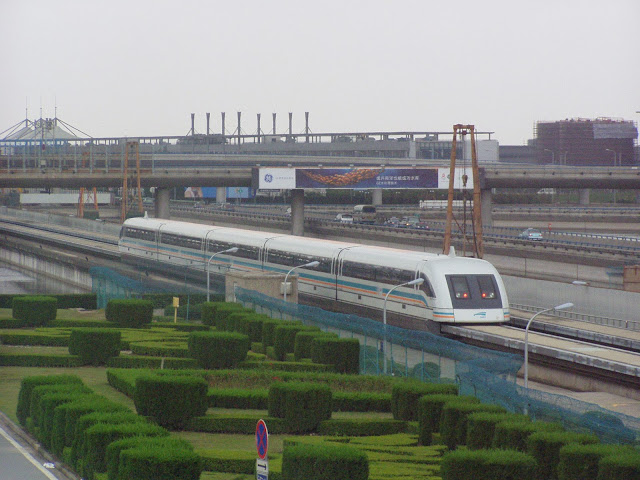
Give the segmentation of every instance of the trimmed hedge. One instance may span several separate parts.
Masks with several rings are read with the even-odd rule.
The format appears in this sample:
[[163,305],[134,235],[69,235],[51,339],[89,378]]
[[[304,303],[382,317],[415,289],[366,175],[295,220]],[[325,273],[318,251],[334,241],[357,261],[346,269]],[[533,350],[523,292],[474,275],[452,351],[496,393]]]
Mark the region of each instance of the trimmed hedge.
[[105,316],[108,321],[112,322],[121,327],[130,328],[139,328],[151,323],[153,316],[153,304],[150,300],[130,299],[115,299],[108,302],[105,311]]
[[298,333],[295,338],[294,347],[294,357],[296,361],[298,361],[304,358],[312,358],[311,351],[312,340],[317,337],[326,336],[333,338],[339,338],[336,334],[328,332],[318,331],[312,331],[304,332],[304,331]]
[[418,444],[427,446],[432,444],[432,434],[440,431],[440,421],[443,407],[447,402],[454,401],[468,401],[471,403],[480,403],[477,398],[468,396],[460,396],[452,394],[430,394],[419,397],[417,405],[419,427],[418,438]]
[[583,444],[574,443],[563,446],[560,450],[557,471],[559,480],[577,480],[596,479],[598,474],[600,460],[609,456],[617,456],[635,453],[633,447],[607,444]]
[[552,477],[557,479],[557,466],[559,462],[559,452],[562,447],[571,443],[586,444],[595,444],[600,442],[595,435],[570,432],[536,432],[527,437],[527,452],[535,458],[538,463],[538,477],[545,479]]
[[509,420],[495,424],[495,429],[493,443],[494,448],[517,450],[523,452],[527,452],[527,446],[526,439],[533,433],[539,431],[564,431],[562,424],[537,421],[536,422],[517,420]]
[[57,302],[56,298],[48,296],[25,296],[21,297],[14,297],[12,304],[12,317],[23,321],[24,326],[33,327],[44,326],[55,319],[57,315]]
[[172,429],[183,429],[191,418],[204,415],[208,407],[207,391],[209,387],[203,377],[182,376],[148,376],[137,378],[135,384],[134,402],[137,412],[141,415],[152,417],[159,425]]
[[[211,433],[240,434],[251,435],[255,435],[257,418],[255,414],[216,414],[215,416],[211,415],[196,417],[191,420],[188,425],[187,430],[191,431]],[[268,417],[263,417],[268,426],[269,434],[278,434],[291,433],[288,428],[284,419]]]
[[177,370],[192,369],[198,368],[198,364],[196,360],[191,358],[172,358],[130,355],[124,356],[112,357],[107,361],[107,366],[111,368],[152,369],[173,369]]
[[[97,294],[93,293],[88,293],[84,294],[64,294],[46,295],[57,299],[58,309],[79,308],[83,308],[89,310],[95,310],[97,307]],[[13,298],[25,296],[22,294],[0,294],[0,308],[12,308]]]
[[509,413],[475,412],[467,416],[467,437],[466,444],[469,449],[489,449],[492,447],[495,430],[495,426],[499,423],[505,421],[518,421],[527,422],[531,419],[528,416],[519,414]]
[[534,457],[518,451],[500,450],[466,450],[462,449],[446,453],[441,460],[440,477],[445,480],[535,480],[536,463]]
[[249,360],[238,363],[237,368],[251,370],[257,369],[296,372],[335,372],[335,365],[323,365],[305,362],[286,362],[288,361],[277,362],[269,360],[261,361]]
[[191,451],[184,449],[160,448],[147,444],[142,444],[137,447],[120,451],[119,479],[152,480],[199,480],[202,470],[202,462],[199,455]]
[[120,354],[121,334],[120,330],[82,328],[76,328],[71,330],[69,341],[69,354],[79,356],[83,363],[95,366],[102,365],[106,365],[109,358],[118,356]]
[[193,332],[189,334],[188,343],[188,350],[191,357],[196,359],[199,365],[203,368],[208,369],[231,368],[235,367],[246,358],[250,345],[249,337],[240,333],[228,332]]
[[269,389],[268,411],[270,416],[284,419],[290,432],[294,433],[303,432],[308,432],[316,430],[321,421],[330,419],[332,410],[331,389],[326,385],[298,382],[274,382]]
[[251,342],[262,342],[262,323],[266,316],[254,313],[245,313],[239,312],[231,314],[228,318],[229,325],[233,327],[233,331],[247,335],[250,339]]
[[40,376],[32,376],[24,377],[21,382],[21,386],[18,397],[16,415],[20,424],[24,426],[29,415],[29,411],[31,403],[31,395],[35,387],[42,385],[71,384],[82,385],[82,381],[79,376],[67,375],[44,375]]
[[481,412],[504,413],[505,409],[500,406],[491,404],[473,403],[466,401],[452,401],[446,403],[443,408],[440,427],[441,441],[450,449],[454,449],[457,445],[465,445],[467,436],[467,418],[469,414],[476,412]]
[[296,321],[295,323],[283,324],[276,326],[274,333],[273,345],[275,354],[275,360],[282,361],[286,360],[286,354],[294,352],[295,344],[295,338],[298,332],[307,331],[319,331],[318,327],[308,327]]
[[333,338],[326,336],[321,336],[313,339],[311,343],[311,358],[314,363],[325,364],[334,364],[337,372],[345,374],[358,374],[360,371],[360,344],[358,339],[354,338]]
[[189,358],[189,353],[186,342],[183,340],[177,340],[168,342],[159,341],[133,342],[128,345],[132,353],[138,355],[144,355],[164,357]]
[[640,457],[637,453],[604,457],[600,462],[597,480],[623,480],[640,479]]
[[409,380],[405,382],[394,384],[392,390],[391,405],[391,409],[394,419],[412,421],[418,420],[418,399],[424,395],[437,394],[445,394],[458,395],[458,387],[454,384],[447,384],[425,383],[413,380]]
[[407,432],[408,423],[404,421],[385,419],[380,420],[376,419],[332,419],[321,421],[317,428],[318,435],[347,436],[375,436],[388,435]]
[[341,480],[367,480],[369,475],[369,465],[367,455],[363,452],[352,447],[344,445],[337,446],[325,444],[315,445],[307,445],[302,444],[284,448],[282,463],[282,477],[288,480],[322,480],[326,479]]
[[16,354],[0,354],[0,366],[40,367],[62,367],[66,368],[77,367],[84,365],[80,357],[76,356],[61,354],[32,354],[18,353]]

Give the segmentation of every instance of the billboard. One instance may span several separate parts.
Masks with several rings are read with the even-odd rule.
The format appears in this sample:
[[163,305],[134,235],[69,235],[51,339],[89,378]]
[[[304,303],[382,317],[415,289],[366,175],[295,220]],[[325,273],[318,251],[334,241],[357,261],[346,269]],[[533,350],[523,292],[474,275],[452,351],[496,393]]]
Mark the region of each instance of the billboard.
[[254,174],[254,187],[257,183],[257,189],[292,189],[296,188],[296,168],[258,168],[258,178],[256,179]]
[[411,189],[437,188],[438,173],[435,168],[425,168],[421,169],[415,168],[329,168],[317,169],[298,168],[295,175],[296,179],[296,188],[320,188],[327,189],[346,188],[351,189],[356,188]]
[[[217,187],[187,187],[185,190],[185,198],[190,199],[216,199]],[[226,187],[226,199],[244,199],[253,198],[255,194],[254,190],[249,187]]]
[[[458,190],[462,189],[464,184],[463,179],[463,175],[467,174],[466,189],[473,189],[473,175],[471,166],[466,168],[455,168],[454,189]],[[438,168],[438,184],[436,188],[448,190],[449,185],[450,168]]]

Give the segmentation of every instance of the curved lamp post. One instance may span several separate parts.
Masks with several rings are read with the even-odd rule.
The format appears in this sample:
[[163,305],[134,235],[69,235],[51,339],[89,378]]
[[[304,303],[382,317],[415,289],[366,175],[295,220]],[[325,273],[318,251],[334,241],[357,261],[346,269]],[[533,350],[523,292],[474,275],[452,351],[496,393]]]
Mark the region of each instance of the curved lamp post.
[[210,264],[213,258],[218,255],[220,254],[229,253],[234,253],[238,251],[238,247],[234,247],[218,252],[214,253],[208,260],[207,265],[207,302],[211,301],[210,300]]
[[524,389],[528,388],[528,334],[529,328],[534,319],[540,314],[548,312],[557,310],[561,310],[573,307],[575,304],[569,302],[550,308],[545,309],[538,312],[531,317],[526,326],[525,331],[524,363]]
[[383,320],[384,330],[383,351],[384,363],[383,372],[386,376],[387,372],[387,362],[386,349],[387,337],[386,333],[387,329],[387,321],[386,317],[387,307],[387,301],[389,296],[392,292],[398,288],[405,286],[409,286],[420,285],[424,282],[424,278],[419,278],[411,281],[400,284],[393,287],[389,290],[385,296],[383,306]]
[[284,300],[286,303],[287,299],[287,280],[292,271],[299,268],[313,268],[317,267],[320,263],[319,261],[314,261],[301,265],[296,266],[290,269],[287,273],[285,277],[283,291],[284,289]]

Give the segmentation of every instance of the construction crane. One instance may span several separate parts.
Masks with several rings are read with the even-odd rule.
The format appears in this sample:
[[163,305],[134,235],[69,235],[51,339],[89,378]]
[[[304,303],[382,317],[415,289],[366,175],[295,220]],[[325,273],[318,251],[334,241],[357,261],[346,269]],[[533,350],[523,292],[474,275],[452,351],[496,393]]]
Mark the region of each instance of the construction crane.
[[[121,222],[131,216],[141,216],[143,212],[142,192],[140,178],[140,168],[139,145],[139,141],[128,141],[126,144],[125,156],[122,174],[123,181],[122,188],[121,215]],[[128,166],[135,161],[135,165],[131,168]],[[136,204],[137,202],[137,210],[134,210]]]
[[79,198],[77,208],[77,218],[84,218],[84,209],[85,203],[93,203],[96,214],[99,210],[98,205],[97,195],[97,191],[95,187],[92,189],[86,189],[83,187],[81,187],[79,193]]
[[[476,147],[475,130],[473,125],[455,124],[453,128],[453,134],[449,180],[447,212],[443,250],[443,254],[450,254],[452,238],[452,229],[454,222],[461,237],[463,255],[479,258],[483,257],[482,225],[481,214],[481,197],[479,176]],[[473,182],[473,198],[470,233],[468,228],[467,207],[470,195],[468,185],[466,158],[462,158],[464,168],[461,180],[461,186],[463,199],[462,218],[459,217],[459,211],[455,217],[453,207],[457,149],[457,137],[461,138],[464,146],[465,135],[470,135],[471,149],[471,166]]]

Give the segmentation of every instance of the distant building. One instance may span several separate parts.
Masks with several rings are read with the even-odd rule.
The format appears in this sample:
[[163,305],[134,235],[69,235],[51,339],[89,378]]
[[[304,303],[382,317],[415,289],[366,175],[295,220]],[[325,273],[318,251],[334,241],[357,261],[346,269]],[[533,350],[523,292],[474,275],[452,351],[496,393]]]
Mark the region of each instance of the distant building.
[[635,122],[609,118],[583,119],[578,118],[552,122],[540,122],[536,123],[535,142],[535,153],[536,163],[541,164],[604,166],[619,166],[636,164],[635,151],[635,145],[639,134]]

